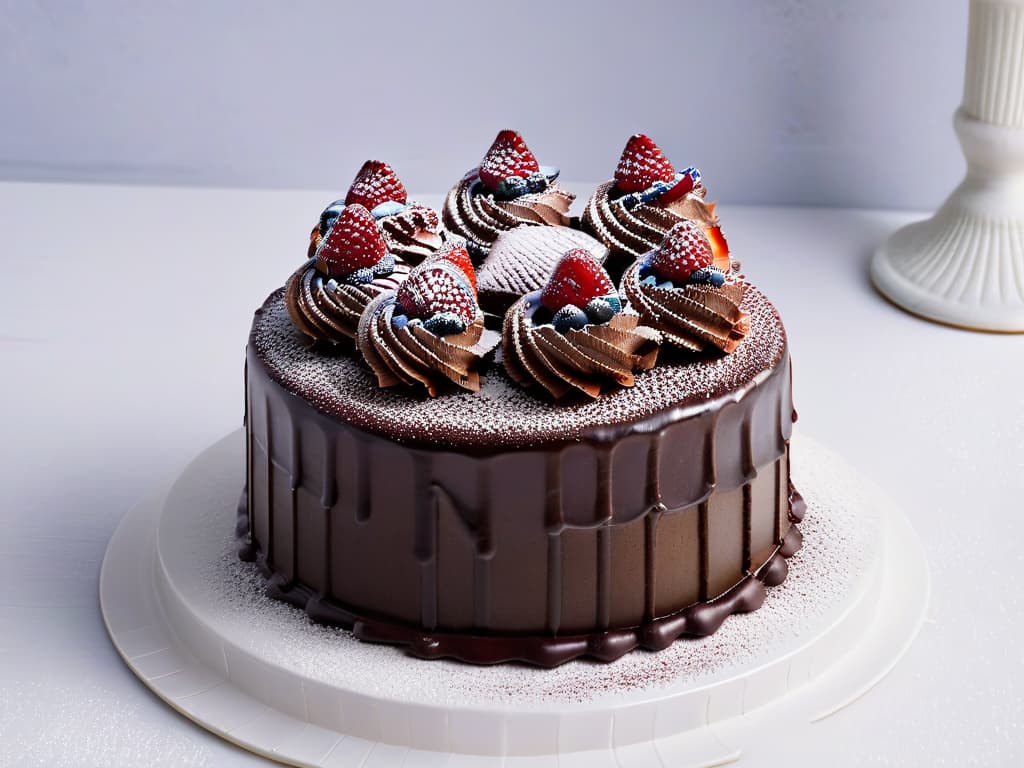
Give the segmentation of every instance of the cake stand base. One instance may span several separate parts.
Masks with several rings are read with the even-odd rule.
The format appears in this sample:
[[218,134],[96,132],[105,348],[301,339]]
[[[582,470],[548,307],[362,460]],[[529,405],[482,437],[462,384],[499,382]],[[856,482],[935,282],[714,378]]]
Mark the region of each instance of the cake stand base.
[[729,762],[757,749],[756,735],[783,726],[791,737],[865,693],[893,667],[919,630],[928,598],[929,578],[923,550],[904,516],[832,453],[803,437],[792,445],[794,480],[808,503],[804,547],[791,561],[788,581],[772,589],[758,612],[732,617],[712,637],[678,641],[661,653],[634,652],[611,664],[576,661],[549,671],[515,664],[486,667],[410,658],[397,648],[360,643],[346,631],[312,624],[303,612],[265,596],[256,567],[235,557],[235,507],[243,479],[244,437],[240,430],[212,446],[188,467],[166,493],[157,493],[126,516],[109,543],[100,578],[101,609],[111,639],[128,666],[168,705],[228,741],[281,762],[304,766],[407,766],[707,766]]
[[871,278],[878,290],[893,303],[924,318],[967,329],[1011,333],[1024,332],[1024,140],[1024,130],[989,124],[971,117],[962,108],[955,113],[954,126],[968,162],[968,175],[932,219],[911,224],[895,232],[876,252],[871,264]]

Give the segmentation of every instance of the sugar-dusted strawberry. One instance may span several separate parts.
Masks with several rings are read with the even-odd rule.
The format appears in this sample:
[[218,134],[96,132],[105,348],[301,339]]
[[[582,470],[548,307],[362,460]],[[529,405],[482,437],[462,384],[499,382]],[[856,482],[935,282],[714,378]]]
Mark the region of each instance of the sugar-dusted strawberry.
[[643,191],[658,181],[669,183],[675,181],[675,171],[672,165],[653,141],[644,134],[635,134],[627,141],[614,175],[617,189],[624,193]]
[[524,178],[540,171],[538,162],[518,132],[507,130],[500,131],[481,162],[479,169],[479,178],[490,191],[495,192],[503,180],[513,177]]
[[388,254],[387,246],[371,213],[359,203],[346,206],[325,237],[321,239],[316,252],[316,269],[323,274],[340,279],[353,275],[362,270],[369,270],[372,281],[372,268]]
[[436,316],[452,315],[462,323],[462,328],[468,327],[475,319],[479,310],[474,293],[465,275],[455,265],[443,260],[423,263],[411,271],[408,277],[400,286],[396,295],[397,310],[409,317],[428,321]]
[[684,220],[673,227],[666,235],[661,245],[651,257],[649,265],[651,270],[658,278],[684,284],[693,273],[712,266],[714,259],[711,244],[701,227],[692,221]]
[[407,193],[405,187],[390,166],[380,161],[367,160],[357,174],[345,198],[345,205],[359,204],[371,211],[383,202],[396,202],[402,204],[407,203]]
[[541,302],[551,313],[556,313],[565,306],[570,305],[583,309],[592,299],[614,295],[616,290],[609,276],[587,249],[577,248],[566,252],[556,265],[551,276],[541,294]]
[[450,263],[457,267],[465,276],[473,291],[475,297],[477,293],[476,273],[469,255],[464,243],[461,239],[453,239],[447,241],[433,254],[425,259],[424,263],[442,261]]

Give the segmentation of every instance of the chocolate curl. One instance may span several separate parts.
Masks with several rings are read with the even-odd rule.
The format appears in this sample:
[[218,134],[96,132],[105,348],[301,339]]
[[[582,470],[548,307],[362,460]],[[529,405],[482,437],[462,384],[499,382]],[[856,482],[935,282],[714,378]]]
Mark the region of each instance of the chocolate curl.
[[285,289],[286,306],[293,323],[299,331],[313,340],[338,344],[351,342],[355,337],[360,318],[367,305],[380,293],[394,291],[409,274],[409,266],[396,259],[395,271],[390,275],[378,278],[368,284],[350,285],[333,281],[318,272],[315,267],[315,259],[310,259],[291,275]]
[[691,285],[676,288],[660,287],[642,283],[639,273],[642,261],[638,259],[623,274],[622,290],[629,303],[639,314],[643,322],[661,333],[665,342],[682,349],[698,352],[714,347],[728,354],[736,349],[749,330],[749,316],[740,309],[746,290],[746,284],[736,281],[726,282],[723,286]]
[[510,376],[521,385],[528,387],[539,385],[554,399],[561,399],[575,390],[596,399],[606,383],[611,382],[628,388],[635,383],[634,373],[652,368],[657,358],[660,336],[655,330],[639,325],[639,317],[631,312],[619,312],[607,324],[589,324],[581,329],[572,329],[563,335],[550,324],[534,325],[532,317],[539,303],[539,294],[535,293],[521,298],[506,313],[503,329],[503,361]]
[[499,344],[498,333],[485,330],[483,315],[479,311],[473,324],[462,333],[439,336],[426,329],[419,322],[413,321],[398,329],[392,323],[395,306],[395,293],[385,293],[373,299],[366,308],[359,322],[356,338],[357,347],[377,377],[378,385],[383,388],[399,385],[425,388],[431,397],[437,396],[446,381],[465,389],[477,392],[480,387],[479,362]]

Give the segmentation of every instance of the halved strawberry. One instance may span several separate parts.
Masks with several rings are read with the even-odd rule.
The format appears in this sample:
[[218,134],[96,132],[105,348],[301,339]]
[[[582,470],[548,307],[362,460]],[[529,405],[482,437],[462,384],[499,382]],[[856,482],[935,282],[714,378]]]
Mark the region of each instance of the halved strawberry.
[[362,205],[371,211],[381,203],[393,201],[403,204],[407,203],[407,193],[404,186],[390,166],[380,161],[368,160],[363,165],[352,182],[345,199],[345,206],[356,204]]
[[654,252],[650,260],[650,268],[658,278],[684,284],[694,272],[711,267],[714,260],[711,244],[701,227],[688,219],[677,224],[668,232],[658,250]]
[[425,259],[423,263],[430,263],[440,261],[449,262],[458,268],[465,276],[473,291],[475,297],[477,293],[477,284],[475,270],[465,245],[461,240],[448,240],[433,254]]
[[730,270],[730,266],[729,247],[720,226],[716,226],[704,229],[704,234],[707,236],[711,246],[715,266],[727,272]]
[[565,306],[570,305],[583,309],[591,300],[616,293],[614,285],[607,273],[586,249],[578,248],[567,251],[556,265],[551,276],[541,294],[541,302],[551,313],[556,313]]
[[473,323],[479,310],[474,293],[465,275],[453,264],[440,260],[422,263],[414,269],[399,287],[396,296],[396,305],[409,318],[427,319],[443,313],[452,313],[467,327]]
[[538,172],[540,168],[536,159],[518,132],[507,130],[500,131],[481,162],[479,169],[479,179],[492,192],[497,191],[499,185],[504,179],[512,177],[526,178],[532,173]]
[[387,246],[370,212],[359,203],[346,206],[326,236],[320,242],[316,252],[316,270],[333,278],[343,278],[363,268],[371,268],[387,255]]
[[675,179],[675,171],[672,165],[653,141],[644,134],[635,134],[627,141],[614,175],[617,189],[624,193],[643,191],[658,181],[669,183]]

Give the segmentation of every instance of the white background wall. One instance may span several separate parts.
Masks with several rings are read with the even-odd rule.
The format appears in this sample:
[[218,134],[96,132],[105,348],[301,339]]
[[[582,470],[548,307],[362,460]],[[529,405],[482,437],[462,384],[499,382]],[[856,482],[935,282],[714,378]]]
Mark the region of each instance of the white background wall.
[[361,161],[371,156],[390,161],[412,190],[442,190],[479,159],[498,128],[519,128],[542,163],[560,166],[566,179],[593,180],[609,177],[626,137],[637,130],[651,134],[676,164],[700,166],[715,197],[726,201],[929,208],[938,204],[964,171],[949,119],[961,96],[968,0],[748,0],[573,2],[518,0],[500,3],[361,2],[131,2],[127,0],[0,0],[0,179],[112,181],[134,183],[300,187],[344,190]]

